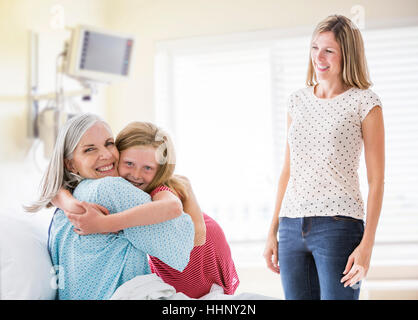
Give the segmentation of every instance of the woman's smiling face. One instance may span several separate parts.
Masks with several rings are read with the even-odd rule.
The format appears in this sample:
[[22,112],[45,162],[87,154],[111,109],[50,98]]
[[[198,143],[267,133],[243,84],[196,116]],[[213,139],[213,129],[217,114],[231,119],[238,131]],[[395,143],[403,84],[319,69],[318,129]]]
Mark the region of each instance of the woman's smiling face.
[[336,80],[341,78],[342,70],[342,56],[341,49],[339,43],[335,39],[333,32],[327,31],[318,34],[312,42],[311,49],[311,56],[312,62],[318,81],[325,80]]
[[103,122],[97,122],[85,132],[73,153],[72,159],[66,159],[65,162],[66,168],[72,172],[77,174],[84,178],[96,179],[108,176],[118,176],[118,169],[119,153],[114,143],[113,135],[108,128]]

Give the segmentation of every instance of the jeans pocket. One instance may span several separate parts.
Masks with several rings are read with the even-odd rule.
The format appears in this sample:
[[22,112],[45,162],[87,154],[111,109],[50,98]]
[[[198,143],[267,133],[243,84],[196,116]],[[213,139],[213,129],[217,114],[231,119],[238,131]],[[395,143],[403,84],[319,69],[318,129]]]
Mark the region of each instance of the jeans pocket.
[[347,216],[332,216],[332,218],[333,220],[342,221],[355,222],[360,223],[358,222],[363,223],[363,220]]
[[364,221],[362,220],[347,216],[332,216],[332,221],[334,221],[335,225],[336,228],[342,230],[349,230],[354,236],[354,234],[358,234],[362,236],[364,232]]

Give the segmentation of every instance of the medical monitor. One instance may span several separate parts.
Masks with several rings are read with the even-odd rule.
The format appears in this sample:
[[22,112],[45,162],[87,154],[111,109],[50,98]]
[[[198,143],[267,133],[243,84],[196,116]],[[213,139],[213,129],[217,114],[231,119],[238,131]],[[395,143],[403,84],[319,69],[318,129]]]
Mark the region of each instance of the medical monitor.
[[132,36],[102,30],[86,26],[79,25],[72,30],[72,35],[67,52],[67,56],[65,72],[72,77],[103,82],[111,82],[117,80],[125,79],[129,77],[132,65],[132,61],[134,40]]

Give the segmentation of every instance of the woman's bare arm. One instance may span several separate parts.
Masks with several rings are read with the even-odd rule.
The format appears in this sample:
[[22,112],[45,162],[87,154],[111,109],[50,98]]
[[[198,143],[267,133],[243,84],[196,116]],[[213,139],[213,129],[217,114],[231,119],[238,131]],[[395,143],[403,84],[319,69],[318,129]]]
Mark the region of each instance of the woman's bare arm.
[[[287,187],[290,175],[290,151],[288,142],[286,142],[285,155],[281,173],[278,184],[278,188],[277,192],[275,208],[273,216],[268,234],[265,248],[263,256],[264,256],[267,266],[271,270],[276,273],[281,273],[278,264],[278,254],[277,235],[279,224],[279,215],[282,203]],[[292,121],[292,120],[289,114],[287,116],[287,133],[289,129]]]
[[76,214],[80,214],[85,213],[85,210],[81,202],[74,198],[69,190],[62,188],[61,188],[57,195],[52,199],[51,203],[56,207],[61,209],[66,212]]
[[179,217],[183,212],[183,207],[181,201],[175,195],[168,191],[161,191],[154,196],[152,202],[144,204],[140,206],[129,209],[114,215],[110,215],[109,217],[112,222],[110,222],[112,231],[116,231],[135,226],[156,224]]
[[181,201],[173,195],[173,198],[147,203],[124,211],[117,214],[109,215],[107,209],[95,204],[81,202],[74,198],[68,190],[62,189],[52,201],[53,204],[64,211],[72,224],[77,228],[76,232],[81,235],[96,233],[100,233],[117,232],[124,229],[136,226],[154,224],[159,223],[179,217],[183,211]]
[[366,224],[363,236],[359,245],[348,258],[347,264],[343,274],[345,275],[341,280],[345,286],[352,286],[366,276],[369,268],[375,237],[377,226],[381,211],[384,191],[385,152],[384,124],[382,111],[380,106],[375,106],[362,122],[362,131],[364,143],[364,151],[369,189],[367,203]]

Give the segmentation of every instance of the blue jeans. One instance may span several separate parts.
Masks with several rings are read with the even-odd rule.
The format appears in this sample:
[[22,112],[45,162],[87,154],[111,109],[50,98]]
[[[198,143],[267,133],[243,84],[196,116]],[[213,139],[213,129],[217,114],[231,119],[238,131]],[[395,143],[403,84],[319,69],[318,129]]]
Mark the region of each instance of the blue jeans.
[[349,256],[359,244],[362,238],[364,230],[364,224],[362,220],[341,216],[331,217],[312,217],[296,218],[280,217],[279,222],[278,254],[281,278],[286,300],[313,300],[318,299],[327,300],[331,299],[336,300],[342,299],[351,300],[357,300],[360,292],[360,282],[354,286],[344,288],[344,284],[340,282]]

